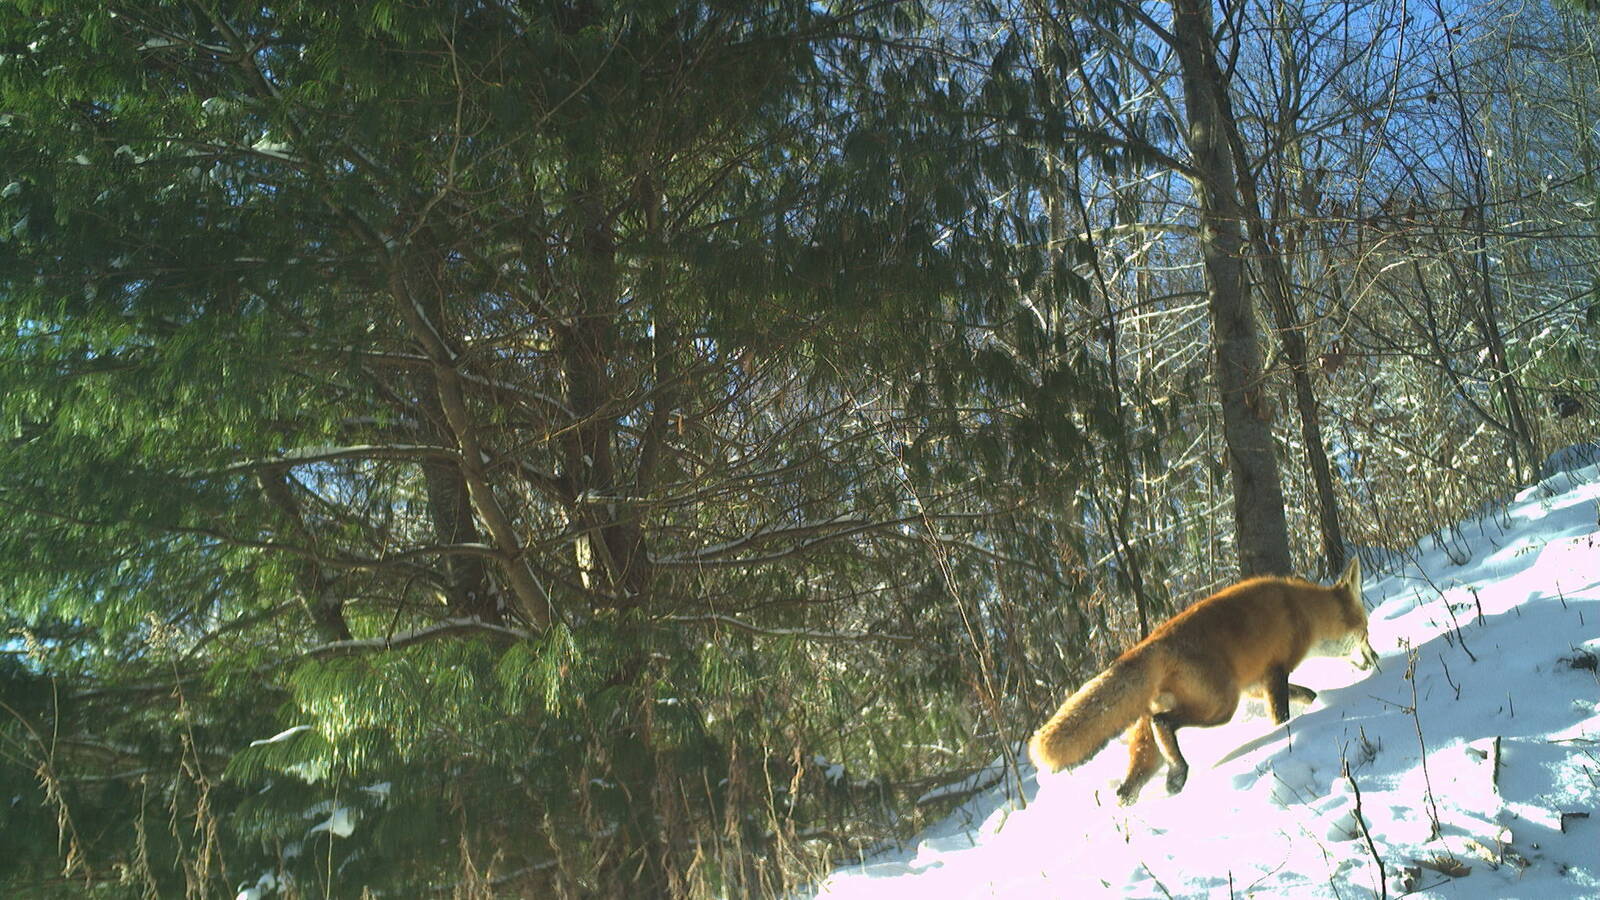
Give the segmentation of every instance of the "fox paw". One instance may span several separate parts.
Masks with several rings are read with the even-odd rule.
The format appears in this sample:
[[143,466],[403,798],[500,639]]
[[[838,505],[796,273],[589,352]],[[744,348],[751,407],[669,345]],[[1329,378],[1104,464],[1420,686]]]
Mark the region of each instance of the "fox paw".
[[1175,795],[1182,790],[1186,782],[1188,775],[1188,769],[1186,767],[1181,769],[1172,769],[1168,774],[1166,780],[1166,784],[1169,795]]

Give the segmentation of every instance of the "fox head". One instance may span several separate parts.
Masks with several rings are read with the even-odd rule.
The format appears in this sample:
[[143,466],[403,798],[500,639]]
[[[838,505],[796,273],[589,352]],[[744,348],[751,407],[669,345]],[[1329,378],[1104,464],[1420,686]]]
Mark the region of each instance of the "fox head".
[[1336,599],[1339,633],[1330,637],[1329,642],[1338,646],[1335,655],[1350,654],[1355,665],[1364,670],[1378,666],[1378,656],[1369,643],[1367,611],[1362,599],[1361,571],[1359,557],[1353,556],[1344,572],[1331,588]]

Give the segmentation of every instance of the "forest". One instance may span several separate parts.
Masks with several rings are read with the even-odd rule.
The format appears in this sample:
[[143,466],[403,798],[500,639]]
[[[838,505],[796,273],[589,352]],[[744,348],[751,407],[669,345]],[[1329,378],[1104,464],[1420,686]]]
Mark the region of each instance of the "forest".
[[0,865],[5,897],[768,897],[785,895],[944,814],[996,757],[1020,778],[1020,745],[1063,695],[1174,611],[1244,575],[1333,578],[1352,554],[1405,547],[1534,480],[1551,451],[1596,437],[1600,384],[1600,14],[1592,0],[394,0],[17,0],[0,7]]

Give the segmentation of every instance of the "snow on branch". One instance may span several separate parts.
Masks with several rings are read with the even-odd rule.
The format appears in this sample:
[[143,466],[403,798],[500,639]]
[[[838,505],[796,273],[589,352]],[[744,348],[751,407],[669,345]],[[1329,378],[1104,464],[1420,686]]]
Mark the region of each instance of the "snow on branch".
[[268,745],[284,741],[298,734],[311,730],[312,726],[308,724],[301,724],[286,729],[271,737],[262,739],[252,740],[248,746],[253,747]]
[[393,460],[454,459],[458,452],[448,447],[429,445],[387,444],[383,445],[321,446],[292,449],[276,457],[238,462],[216,470],[214,474],[233,474],[280,466],[304,465],[346,459],[388,459]]
[[430,556],[467,556],[495,560],[503,559],[504,555],[491,545],[483,542],[460,542],[451,544],[428,545],[394,553],[377,561],[385,561],[392,559],[402,560]]

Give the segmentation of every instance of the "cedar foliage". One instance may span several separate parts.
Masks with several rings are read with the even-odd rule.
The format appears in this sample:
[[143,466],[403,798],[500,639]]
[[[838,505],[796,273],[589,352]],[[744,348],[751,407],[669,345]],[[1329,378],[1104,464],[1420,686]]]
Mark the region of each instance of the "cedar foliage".
[[[307,897],[375,889],[586,895],[773,892],[873,832],[868,777],[909,779],[1017,701],[991,682],[984,714],[930,698],[969,696],[964,638],[990,639],[948,603],[947,584],[973,584],[979,560],[936,575],[926,548],[952,542],[1030,564],[1028,595],[1055,578],[1055,544],[1029,542],[1024,487],[1075,469],[1117,421],[1074,423],[1072,404],[1100,396],[1106,375],[1016,304],[1019,291],[1071,295],[1076,276],[1029,249],[1029,219],[987,202],[1008,183],[1038,179],[1040,141],[1063,145],[1060,127],[996,128],[995,104],[1016,100],[1009,73],[954,72],[924,11],[900,4],[374,4],[336,14],[323,3],[21,5],[4,14],[5,158],[15,161],[3,286],[9,367],[3,501],[16,526],[0,540],[26,679],[49,677],[61,695],[17,710],[8,726],[19,788],[61,817],[64,869],[28,852],[4,876],[20,889],[215,894],[269,878]],[[846,779],[816,760],[851,760]]]

